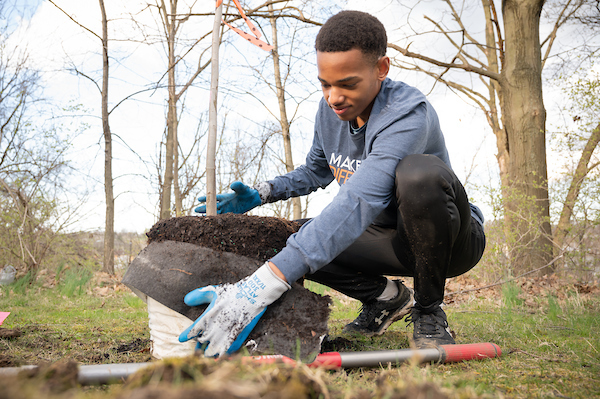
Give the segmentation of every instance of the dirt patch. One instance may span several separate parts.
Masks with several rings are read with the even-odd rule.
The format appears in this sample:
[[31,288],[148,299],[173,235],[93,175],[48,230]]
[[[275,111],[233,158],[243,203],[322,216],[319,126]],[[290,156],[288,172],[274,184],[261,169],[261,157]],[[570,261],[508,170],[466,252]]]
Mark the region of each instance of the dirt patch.
[[9,339],[21,337],[22,333],[20,329],[11,329],[1,328],[0,326],[0,338]]
[[[239,358],[224,362],[194,357],[178,359],[169,359],[146,368],[129,377],[124,386],[125,389],[118,399],[182,398],[310,398],[329,397],[331,393],[321,375],[305,367],[297,367],[282,363],[274,365],[264,365],[246,362]],[[194,383],[183,385],[183,381],[191,381]]]
[[484,282],[472,277],[469,273],[446,280],[446,292],[444,300],[445,304],[457,304],[468,302],[471,297],[490,300],[500,300],[502,297],[502,290],[504,285],[508,283],[516,285],[519,290],[519,299],[523,300],[528,307],[538,307],[538,300],[550,296],[554,297],[561,301],[565,300],[571,295],[575,293],[583,299],[591,298],[600,294],[600,287],[598,283],[588,284],[567,281],[556,275],[546,275],[538,277],[531,277],[529,276],[491,284]]
[[19,360],[7,354],[0,354],[0,368],[7,367],[17,367],[21,365]]
[[167,240],[185,242],[212,249],[216,251],[233,253],[261,261],[265,261],[272,257],[284,248],[288,237],[299,229],[299,223],[278,218],[230,214],[222,214],[224,215],[199,217],[189,216],[161,220],[154,225],[147,234],[149,243]]
[[326,337],[323,342],[321,346],[323,352],[336,352],[341,351],[341,352],[355,349],[357,345],[357,342],[348,339],[343,337],[336,337],[332,338]]
[[144,352],[149,352],[150,348],[150,339],[145,339],[137,338],[133,340],[133,341],[119,345],[115,349],[116,353]]

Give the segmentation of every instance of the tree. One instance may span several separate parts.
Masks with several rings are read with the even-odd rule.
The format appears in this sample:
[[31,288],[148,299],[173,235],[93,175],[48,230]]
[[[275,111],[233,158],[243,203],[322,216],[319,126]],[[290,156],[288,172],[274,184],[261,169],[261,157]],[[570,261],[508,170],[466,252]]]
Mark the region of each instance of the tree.
[[[273,65],[274,81],[279,108],[279,116],[278,121],[281,127],[281,132],[284,150],[284,163],[286,172],[291,172],[295,167],[292,154],[292,147],[290,129],[291,120],[288,117],[286,103],[285,80],[282,79],[281,72],[280,48],[278,35],[277,20],[287,11],[285,7],[275,10],[272,3],[268,3],[268,11],[272,31],[273,49]],[[302,209],[301,202],[299,197],[292,198],[293,216],[293,220],[302,219]],[[304,23],[315,25],[320,25],[322,24],[306,19]]]
[[195,80],[210,64],[210,59],[203,62],[203,56],[207,49],[200,52],[196,69],[187,78],[187,82],[178,85],[178,66],[189,53],[211,33],[200,35],[191,45],[184,49],[182,54],[178,53],[177,46],[179,42],[178,37],[183,25],[189,18],[192,13],[193,3],[187,12],[178,14],[178,0],[169,0],[168,7],[164,0],[157,0],[154,6],[158,11],[163,35],[166,43],[167,53],[167,85],[168,91],[167,122],[166,120],[167,130],[165,146],[165,156],[164,177],[162,181],[160,208],[160,219],[170,218],[172,214],[172,194],[174,194],[176,215],[181,215],[183,210],[182,199],[179,183],[179,152],[178,127],[179,123],[178,110],[178,104],[185,93],[192,85]]
[[102,129],[104,141],[104,179],[105,201],[105,225],[104,232],[103,271],[110,274],[114,274],[114,225],[115,203],[112,168],[112,134],[110,129],[109,118],[111,111],[109,111],[109,94],[108,96],[109,81],[108,22],[104,0],[99,0],[101,19],[101,28],[102,32],[101,36],[80,24],[64,10],[51,0],[49,1],[71,20],[100,40],[102,47],[102,74],[101,85],[98,85],[96,81],[75,68],[76,73],[87,78],[92,81],[99,91],[101,99],[101,111]]
[[108,33],[108,24],[105,7],[104,0],[99,0],[102,24],[102,52],[103,68],[101,96],[101,109],[103,133],[105,144],[105,160],[104,177],[105,199],[106,206],[105,219],[103,262],[103,271],[110,274],[114,274],[114,212],[115,214],[114,200],[112,166],[112,135],[109,123],[108,97],[109,79]]
[[[261,48],[270,50],[271,46],[260,38],[261,27],[257,28],[250,22],[260,18],[274,22],[278,18],[294,19],[306,24],[318,24],[305,17],[301,10],[293,4],[289,4],[277,10],[273,9],[273,5],[279,1],[268,1],[253,9],[243,10],[239,1],[234,0],[233,3],[239,12],[228,12],[230,4],[223,4],[217,0],[217,12],[222,7],[227,5],[227,9],[222,11],[222,16],[227,27],[240,35],[247,40]],[[220,188],[216,183],[216,178],[211,178],[217,170],[217,166],[213,162],[217,161],[217,156],[212,155],[216,148],[215,138],[217,129],[216,124],[216,104],[215,100],[217,92],[211,87],[211,99],[209,103],[209,109],[213,109],[209,116],[209,133],[207,156],[207,185],[206,189],[208,214],[212,213],[211,199]],[[289,129],[292,119],[287,118],[285,106],[286,97],[285,88],[285,80],[281,76],[268,83],[279,98],[280,109],[278,121],[282,127],[282,135],[284,139],[284,157],[287,170],[291,170],[294,166],[291,154],[291,143]],[[168,183],[170,172],[165,169],[165,176],[161,184],[163,188],[161,196],[161,218],[167,217],[171,214],[164,207]],[[192,13],[190,8],[189,12],[177,15],[178,20],[186,21],[191,17],[210,17],[215,18],[215,12],[205,13]],[[245,21],[251,33],[247,33],[243,30],[235,27],[232,24],[241,19]],[[280,72],[280,60],[278,54],[274,54],[274,68]],[[171,145],[167,138],[166,160],[167,168],[170,163],[170,156],[169,149]],[[220,42],[221,38],[213,35],[213,53],[219,49],[214,46]],[[214,29],[222,28],[220,23],[221,19],[217,19],[214,24]],[[210,78],[216,80],[218,77],[217,72],[213,72]],[[272,32],[277,32],[277,26],[272,24]],[[297,215],[300,215],[301,207],[297,207]],[[219,66],[212,64],[212,70],[217,69]],[[262,156],[257,156],[255,160],[261,160]],[[170,14],[172,18],[175,13],[171,10]],[[180,63],[183,58],[179,56],[178,60]],[[247,45],[239,42],[241,47]],[[259,145],[264,148],[265,142]],[[242,86],[247,86],[247,80]],[[234,45],[237,50],[237,41]],[[292,32],[293,36],[298,32]],[[266,77],[260,76],[266,81]],[[275,41],[276,37],[271,39]]]
[[[271,17],[270,22],[272,30],[273,49],[272,53],[273,59],[273,63],[274,79],[275,83],[280,115],[279,120],[283,142],[285,161],[286,172],[291,172],[294,168],[291,143],[290,131],[290,127],[285,100],[285,94],[281,76],[278,38],[277,21],[272,3],[269,3],[268,10]],[[293,207],[293,219],[297,220],[301,218],[301,205],[300,198],[297,197],[292,199]]]
[[[72,221],[75,214],[66,204],[67,161],[65,155],[69,148],[68,140],[61,136],[66,130],[43,118],[43,113],[34,105],[41,105],[38,72],[30,67],[27,53],[19,48],[9,48],[6,41],[10,34],[6,26],[2,26],[0,34],[0,249],[0,263],[15,265],[21,274],[27,274],[33,282],[39,269],[49,254],[62,231]],[[0,6],[0,15],[4,16],[5,9]]]
[[[258,154],[263,154],[268,145],[268,141],[275,135],[280,136],[282,140],[283,154],[276,153],[275,158],[283,163],[284,169],[281,173],[286,173],[291,171],[295,168],[292,151],[292,138],[291,127],[298,115],[299,106],[313,94],[312,85],[299,83],[306,69],[306,57],[299,55],[305,53],[301,41],[303,37],[301,31],[308,27],[320,26],[321,23],[312,19],[302,11],[308,5],[289,2],[277,8],[279,1],[267,1],[256,8],[245,12],[248,17],[258,21],[266,19],[271,29],[271,43],[272,68],[267,66],[267,62],[263,60],[259,61],[259,65],[253,65],[248,59],[248,66],[257,78],[256,83],[266,85],[269,90],[267,93],[273,93],[277,101],[277,110],[273,110],[269,106],[270,101],[261,89],[256,89],[255,85],[245,84],[245,93],[264,106],[268,113],[274,118],[279,129],[274,129],[269,120],[264,127],[265,133]],[[294,219],[302,219],[302,209],[300,197],[296,197],[289,200],[292,204],[292,212],[277,213],[281,217],[290,216]],[[278,26],[278,22],[285,27],[283,32]],[[232,23],[236,16],[230,14]],[[311,55],[313,50],[309,44]],[[256,22],[259,27],[261,22]],[[243,37],[248,38],[248,34]]]
[[[239,11],[239,15],[229,14],[230,19],[224,23],[241,36],[264,50],[272,51],[274,77],[279,109],[279,116],[278,121],[280,125],[283,139],[286,171],[294,170],[291,147],[290,130],[290,122],[288,118],[285,102],[286,98],[280,70],[280,61],[277,42],[278,37],[275,11],[271,1],[267,2],[256,9],[245,12],[238,1],[234,0],[235,5]],[[207,215],[216,214],[216,203],[215,199],[216,191],[216,167],[215,162],[217,119],[216,111],[217,107],[218,77],[219,72],[218,63],[218,48],[221,38],[214,33],[221,28],[222,2],[217,0],[217,8],[213,30],[213,47],[210,98],[209,104],[210,120],[209,139],[207,149]],[[261,8],[268,8],[267,15],[271,24],[273,46],[260,39],[261,35],[248,16],[259,16]],[[233,21],[240,18],[244,19],[252,34],[247,33],[230,25]],[[301,218],[301,202],[297,197],[294,201],[294,218]],[[285,8],[277,11],[280,13],[287,9]]]
[[[483,19],[484,34],[479,38],[465,19],[473,7],[463,1],[459,7],[452,0],[441,0],[452,20],[452,27],[431,17],[425,17],[434,29],[425,33],[437,35],[453,48],[454,52],[445,60],[427,54],[427,49],[413,51],[405,46],[390,42],[389,47],[399,52],[405,59],[395,57],[395,65],[426,74],[473,103],[483,111],[496,137],[497,158],[502,186],[507,237],[511,238],[511,267],[515,274],[525,270],[536,269],[552,263],[552,250],[546,156],[546,113],[542,94],[542,69],[549,58],[559,30],[586,4],[585,0],[566,1],[554,17],[552,30],[544,40],[540,41],[540,20],[545,1],[541,0],[503,0],[500,15],[494,0],[482,0],[478,10],[479,18]],[[467,84],[455,72],[466,72],[479,77],[479,86]]]
[[588,73],[583,76],[574,76],[567,80],[567,86],[564,91],[569,103],[566,107],[567,116],[571,119],[573,127],[561,134],[562,147],[566,147],[569,153],[580,152],[579,158],[574,167],[569,172],[570,183],[566,194],[562,202],[562,209],[554,233],[554,257],[560,257],[567,249],[568,245],[567,238],[572,228],[574,219],[578,219],[582,216],[577,214],[577,202],[587,177],[597,171],[600,164],[597,153],[597,149],[600,142],[600,76],[590,68]]
[[215,161],[216,151],[217,115],[218,86],[219,68],[219,47],[221,39],[221,23],[223,4],[218,4],[215,14],[212,33],[211,78],[209,108],[209,132],[207,148],[207,158],[206,165],[207,174],[206,195],[207,199],[206,206],[206,214],[212,216],[217,215],[216,190],[216,165]]

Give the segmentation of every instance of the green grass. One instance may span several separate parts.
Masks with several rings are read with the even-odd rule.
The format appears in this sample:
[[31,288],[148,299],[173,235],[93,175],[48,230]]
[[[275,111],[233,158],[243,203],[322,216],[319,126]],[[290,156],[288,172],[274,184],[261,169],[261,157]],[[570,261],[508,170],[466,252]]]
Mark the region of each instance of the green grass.
[[64,274],[63,278],[60,283],[59,288],[60,293],[68,297],[72,297],[78,295],[82,295],[85,291],[86,287],[92,278],[93,277],[93,273],[87,269],[83,268],[74,269],[68,269]]
[[12,312],[1,327],[21,330],[22,336],[17,339],[0,339],[0,353],[7,356],[19,365],[52,362],[66,358],[71,358],[82,363],[102,363],[140,361],[149,360],[149,353],[116,353],[115,348],[139,338],[149,340],[147,313],[145,305],[141,300],[129,292],[117,294],[113,297],[97,297],[88,292],[78,294],[79,288],[76,284],[65,290],[61,288],[47,289],[34,287],[21,294],[10,290],[10,286],[1,289],[0,310]]
[[[502,348],[502,358],[440,365],[405,364],[394,367],[332,371],[303,370],[302,384],[315,380],[327,387],[330,398],[379,397],[416,397],[410,389],[435,389],[453,398],[539,398],[554,397],[585,398],[600,397],[600,297],[591,295],[583,296],[574,291],[559,295],[555,293],[525,299],[517,285],[507,285],[497,291],[496,295],[465,295],[460,301],[445,308],[452,329],[456,334],[456,343],[494,342]],[[0,311],[11,311],[2,328],[22,329],[23,335],[15,339],[0,339],[0,353],[22,364],[36,364],[70,358],[81,363],[141,362],[149,360],[149,353],[137,351],[118,353],[115,348],[138,339],[149,339],[146,305],[131,293],[119,292],[107,297],[98,297],[75,289],[70,297],[59,289],[44,289],[37,287],[17,292],[5,287],[0,290]],[[367,338],[341,333],[342,327],[358,314],[359,304],[336,295],[333,299],[329,336],[345,338],[348,345],[342,351],[358,351],[408,348],[412,328],[403,321],[394,324],[383,336]],[[235,378],[257,381],[275,381],[277,375],[287,375],[290,385],[296,373],[272,366],[236,374]],[[116,388],[106,389],[87,389],[85,394],[100,398],[112,397]],[[321,294],[327,293],[325,287],[307,282],[307,286]],[[243,366],[232,362],[234,370],[242,370]],[[226,369],[213,372],[227,374]],[[205,363],[202,375],[207,375]],[[320,397],[316,394],[301,397]]]
[[[451,328],[456,334],[457,344],[492,342],[500,346],[504,355],[498,359],[450,364],[413,367],[405,365],[390,372],[392,377],[422,383],[431,382],[443,388],[451,397],[472,396],[540,398],[547,397],[566,397],[577,398],[600,397],[600,298],[596,297],[583,298],[573,291],[561,302],[553,294],[534,299],[537,307],[526,306],[518,287],[514,284],[503,287],[497,298],[473,298],[458,305],[453,305],[445,307]],[[343,307],[335,306],[331,318],[331,330],[351,340],[354,345],[343,351],[352,351],[408,348],[412,328],[403,321],[396,323],[381,337],[365,338],[342,335],[340,329],[358,313],[358,305]],[[366,370],[347,370],[349,380],[364,380],[361,376]]]
[[[521,307],[486,311],[474,310],[464,307],[448,312],[453,327],[457,330],[457,343],[476,342],[496,342],[504,351],[502,359],[485,362],[472,362],[467,365],[477,370],[482,386],[492,387],[507,395],[519,397],[545,397],[549,396],[578,397],[594,397],[600,394],[600,386],[595,376],[600,375],[599,355],[600,345],[600,323],[598,301],[596,300],[584,307],[565,304],[565,309],[559,315],[554,311],[556,305],[548,304],[548,312],[537,312]],[[461,366],[451,365],[452,369]]]

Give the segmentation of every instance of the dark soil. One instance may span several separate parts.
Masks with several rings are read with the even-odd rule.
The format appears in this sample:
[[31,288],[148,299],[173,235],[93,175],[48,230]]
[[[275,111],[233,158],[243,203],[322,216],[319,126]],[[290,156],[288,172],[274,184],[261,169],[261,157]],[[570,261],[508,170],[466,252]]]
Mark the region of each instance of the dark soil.
[[202,217],[188,216],[161,220],[154,225],[147,234],[149,243],[170,240],[190,243],[222,252],[229,252],[244,256],[261,261],[268,260],[284,248],[288,237],[299,229],[300,225],[295,222],[277,218],[230,214],[224,214],[216,216],[206,216]]
[[19,360],[10,355],[0,353],[0,368],[7,367],[16,367],[21,365]]
[[343,337],[337,337],[333,338],[325,337],[322,343],[321,348],[322,352],[342,352],[346,351],[353,350],[358,346],[357,342],[348,339]]
[[149,339],[137,338],[130,342],[118,345],[115,349],[117,354],[118,353],[142,352],[149,352],[150,341]]
[[1,328],[0,326],[0,338],[8,339],[12,338],[16,338],[21,337],[22,333],[20,329],[11,329]]

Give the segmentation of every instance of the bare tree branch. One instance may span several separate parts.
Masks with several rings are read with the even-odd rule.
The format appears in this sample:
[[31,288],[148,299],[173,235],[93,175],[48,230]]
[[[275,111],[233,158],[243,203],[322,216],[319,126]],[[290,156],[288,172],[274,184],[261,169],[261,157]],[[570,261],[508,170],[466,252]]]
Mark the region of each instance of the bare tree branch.
[[97,38],[101,40],[103,39],[97,34],[88,28],[81,24],[76,20],[69,14],[56,4],[53,0],[48,1],[52,4],[59,10],[76,24],[93,35]]
[[448,63],[441,61],[416,53],[410,52],[408,48],[403,48],[397,45],[392,43],[388,43],[388,47],[400,52],[403,56],[424,61],[437,66],[445,68],[454,69],[458,69],[479,74],[498,81],[502,78],[499,73],[494,73],[486,70],[482,68],[475,67],[467,63],[458,64],[454,63]]

